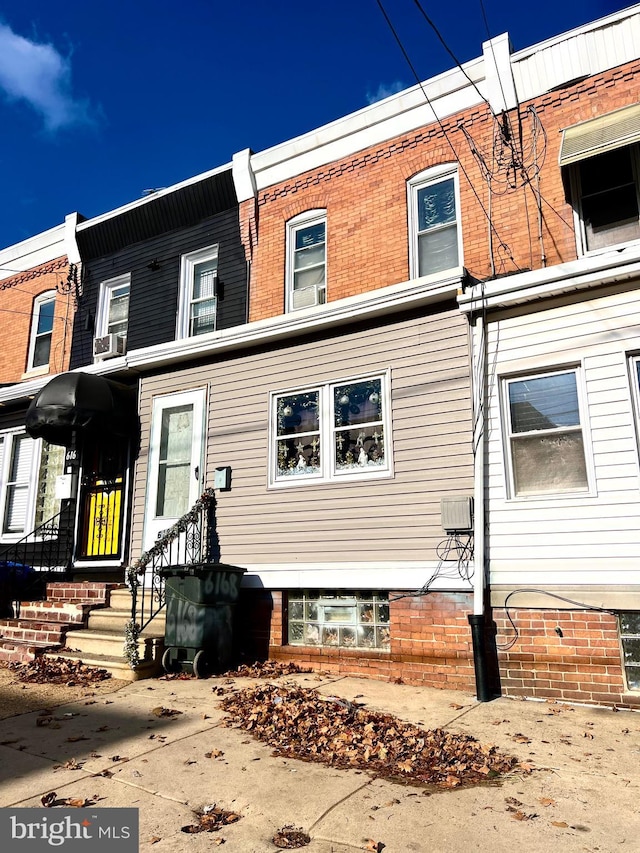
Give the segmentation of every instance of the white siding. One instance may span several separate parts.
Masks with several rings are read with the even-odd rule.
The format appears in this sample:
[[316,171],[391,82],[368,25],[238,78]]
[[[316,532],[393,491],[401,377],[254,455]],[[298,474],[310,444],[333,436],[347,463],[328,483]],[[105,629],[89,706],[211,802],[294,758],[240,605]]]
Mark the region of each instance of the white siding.
[[[640,291],[627,286],[617,291],[609,289],[572,303],[567,298],[547,305],[544,310],[503,313],[489,321],[487,363],[492,366],[489,388],[488,428],[490,575],[492,585],[522,586],[563,584],[576,593],[588,585],[634,585],[640,580],[640,474],[629,368],[629,355],[640,352]],[[579,366],[584,384],[582,423],[591,488],[589,494],[508,499],[505,447],[500,406],[500,377],[564,367]]]

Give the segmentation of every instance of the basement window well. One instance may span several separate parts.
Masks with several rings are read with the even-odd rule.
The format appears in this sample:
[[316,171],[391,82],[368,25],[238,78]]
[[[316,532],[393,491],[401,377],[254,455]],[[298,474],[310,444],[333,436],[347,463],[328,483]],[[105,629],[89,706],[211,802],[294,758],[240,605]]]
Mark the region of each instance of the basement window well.
[[389,602],[387,593],[366,591],[333,593],[329,591],[305,591],[289,592],[288,607],[288,641],[290,645],[307,646],[336,647],[342,648],[390,650]]
[[622,612],[619,617],[621,644],[628,690],[640,690],[640,612]]

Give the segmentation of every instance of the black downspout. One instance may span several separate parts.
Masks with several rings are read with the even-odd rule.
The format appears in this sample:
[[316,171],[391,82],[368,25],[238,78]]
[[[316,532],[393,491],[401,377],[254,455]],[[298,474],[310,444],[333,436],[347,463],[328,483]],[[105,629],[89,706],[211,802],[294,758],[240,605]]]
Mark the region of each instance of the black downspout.
[[481,702],[487,702],[492,700],[496,696],[491,688],[487,663],[487,653],[485,639],[485,616],[476,614],[468,614],[468,620],[471,627],[476,688],[477,699]]

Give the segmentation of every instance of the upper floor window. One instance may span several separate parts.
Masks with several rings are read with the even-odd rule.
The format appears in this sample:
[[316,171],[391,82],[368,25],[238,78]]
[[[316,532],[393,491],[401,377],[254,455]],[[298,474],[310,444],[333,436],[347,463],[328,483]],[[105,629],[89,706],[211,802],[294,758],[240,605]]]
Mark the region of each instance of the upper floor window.
[[96,319],[96,336],[103,336],[113,334],[123,337],[127,335],[129,312],[130,286],[131,278],[129,273],[113,279],[108,280],[101,283],[98,307]]
[[511,487],[511,495],[515,497],[589,491],[589,487],[578,388],[578,370],[570,370],[505,380],[505,419]]
[[288,311],[326,303],[326,228],[327,220],[325,211],[313,210],[296,217],[287,224],[287,268],[286,272],[287,290],[287,307]]
[[414,177],[408,184],[409,233],[410,237],[410,273],[412,278],[450,270],[462,264],[461,230],[459,223],[459,198],[458,177],[456,168],[449,165],[428,170]]
[[384,374],[325,384],[271,395],[271,432],[272,436],[271,483],[293,484],[319,480],[386,476],[390,473],[388,375]]
[[50,360],[55,306],[55,291],[49,291],[38,296],[34,301],[31,328],[31,335],[27,367],[28,370],[48,366]]
[[579,225],[579,233],[582,252],[598,250],[640,239],[640,205],[638,191],[638,151],[637,146],[619,148],[581,161],[575,165],[573,173],[573,194]]
[[178,339],[209,333],[216,330],[216,316],[218,292],[218,246],[214,245],[183,256],[181,260],[181,274],[177,334]]

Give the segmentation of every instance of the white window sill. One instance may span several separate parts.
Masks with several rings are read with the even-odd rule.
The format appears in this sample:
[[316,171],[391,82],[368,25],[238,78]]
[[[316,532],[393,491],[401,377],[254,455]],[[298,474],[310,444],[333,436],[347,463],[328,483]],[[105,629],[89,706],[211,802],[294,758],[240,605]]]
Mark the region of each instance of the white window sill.
[[50,370],[49,364],[36,368],[33,368],[28,370],[21,375],[21,380],[29,379],[48,374]]

